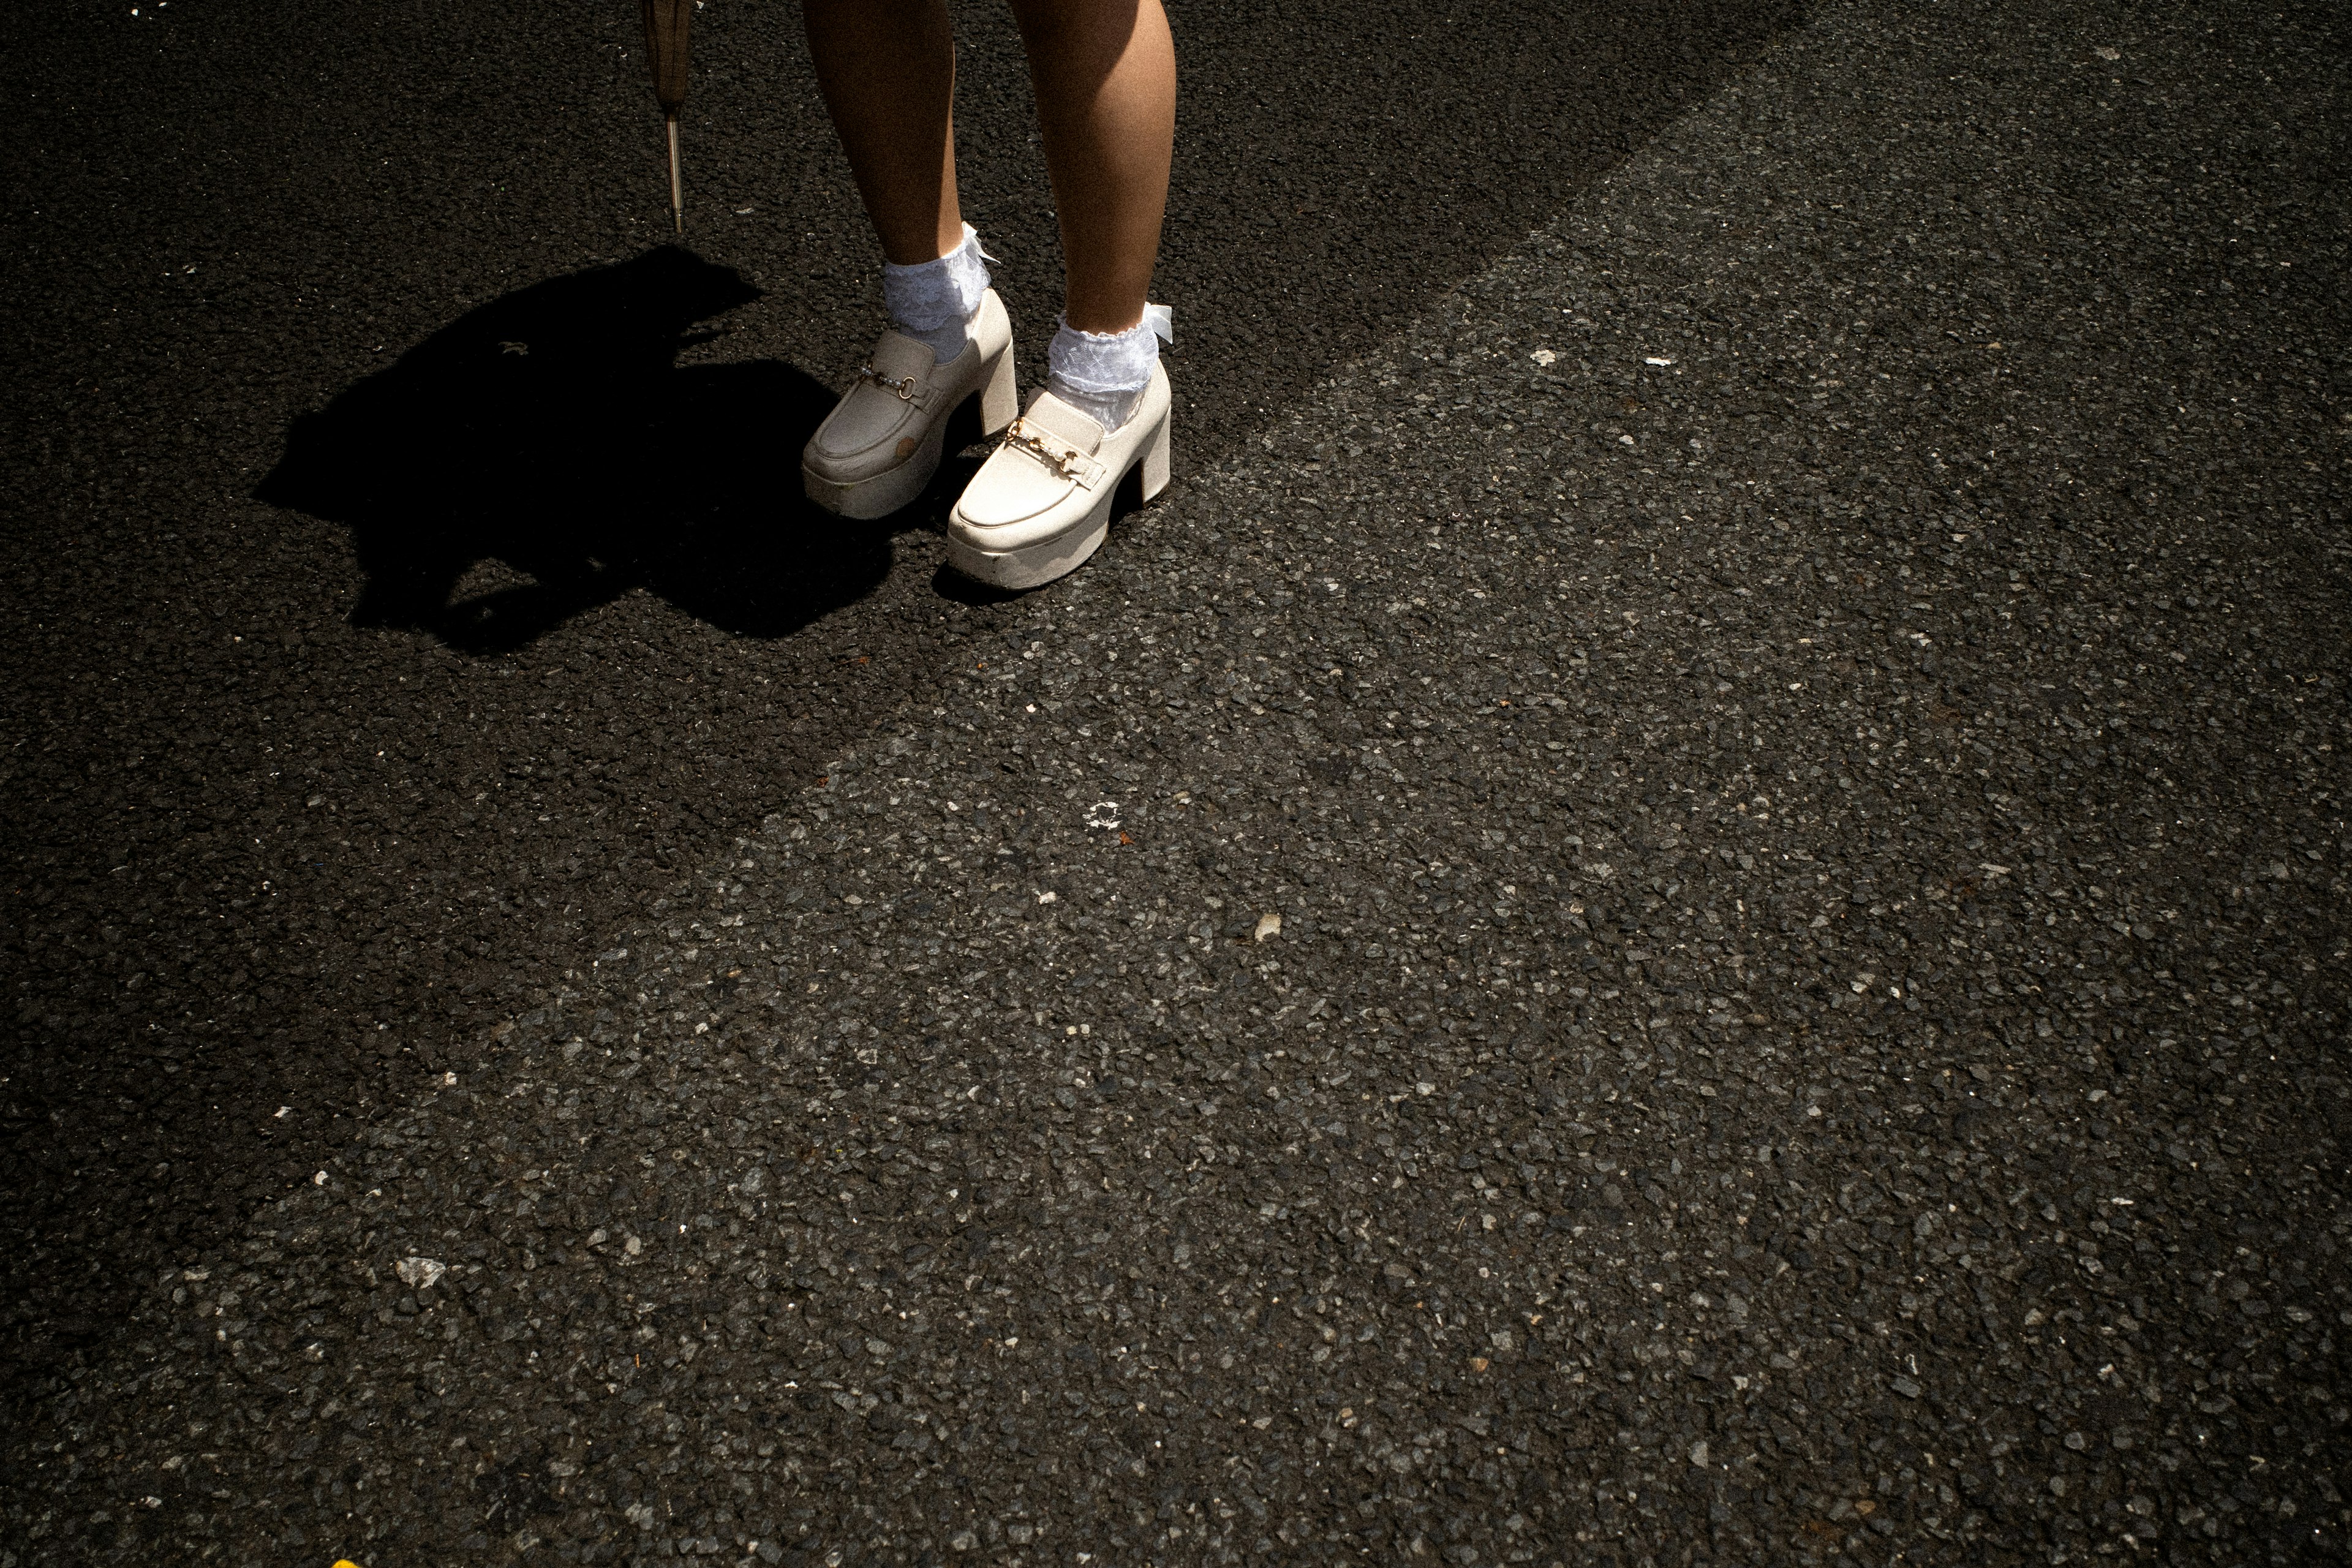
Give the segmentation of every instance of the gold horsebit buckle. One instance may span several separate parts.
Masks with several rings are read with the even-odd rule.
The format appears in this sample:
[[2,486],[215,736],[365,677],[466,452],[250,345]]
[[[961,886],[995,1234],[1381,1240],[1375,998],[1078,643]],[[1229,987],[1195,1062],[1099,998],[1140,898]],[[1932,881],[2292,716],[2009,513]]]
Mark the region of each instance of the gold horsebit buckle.
[[901,401],[911,402],[916,398],[918,383],[911,375],[895,381],[885,376],[868,363],[860,366],[860,377],[887,391],[894,393]]
[[1057,443],[1049,444],[1049,437],[1031,430],[1024,417],[1015,419],[1004,433],[1006,444],[1019,447],[1052,467],[1059,477],[1086,485],[1091,484],[1100,472],[1100,466],[1076,449]]

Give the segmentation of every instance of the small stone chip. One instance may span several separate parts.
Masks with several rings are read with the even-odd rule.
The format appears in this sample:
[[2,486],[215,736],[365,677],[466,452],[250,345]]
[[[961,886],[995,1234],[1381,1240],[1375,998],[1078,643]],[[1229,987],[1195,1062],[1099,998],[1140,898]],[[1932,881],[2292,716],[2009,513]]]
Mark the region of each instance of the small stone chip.
[[1254,941],[1262,942],[1280,933],[1284,922],[1280,912],[1269,911],[1260,916],[1254,930]]
[[416,1289],[429,1289],[446,1273],[446,1265],[439,1260],[412,1255],[395,1263],[394,1270],[402,1282]]
[[1912,1379],[1902,1376],[1897,1376],[1891,1379],[1890,1385],[1896,1394],[1907,1399],[1917,1399],[1922,1392],[1921,1385]]

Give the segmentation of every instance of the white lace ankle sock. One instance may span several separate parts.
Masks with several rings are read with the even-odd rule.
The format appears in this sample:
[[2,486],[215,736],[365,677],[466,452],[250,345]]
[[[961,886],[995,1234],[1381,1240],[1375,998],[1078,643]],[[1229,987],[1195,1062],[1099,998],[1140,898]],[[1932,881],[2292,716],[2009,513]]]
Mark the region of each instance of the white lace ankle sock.
[[1131,416],[1148,385],[1162,340],[1172,343],[1171,312],[1166,305],[1147,304],[1141,323],[1124,332],[1103,334],[1087,332],[1069,327],[1066,317],[1058,318],[1058,330],[1048,346],[1049,390],[1058,398],[1091,416],[1108,432],[1118,429]]
[[882,280],[885,303],[897,331],[930,347],[940,363],[954,359],[969,341],[969,327],[992,280],[984,263],[988,258],[973,227],[965,223],[960,247],[935,261],[908,266],[885,263]]

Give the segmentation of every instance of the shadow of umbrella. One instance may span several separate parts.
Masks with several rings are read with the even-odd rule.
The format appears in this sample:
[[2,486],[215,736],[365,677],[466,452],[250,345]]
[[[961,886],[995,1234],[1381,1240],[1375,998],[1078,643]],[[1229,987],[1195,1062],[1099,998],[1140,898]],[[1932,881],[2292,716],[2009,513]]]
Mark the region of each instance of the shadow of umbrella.
[[352,619],[358,625],[423,629],[467,652],[512,651],[580,613],[642,587],[721,629],[759,637],[785,635],[874,590],[892,566],[892,533],[923,514],[923,502],[891,521],[851,523],[811,506],[801,493],[799,451],[838,395],[794,366],[775,360],[679,367],[678,353],[718,335],[697,327],[761,297],[740,274],[667,246],[627,261],[538,282],[472,310],[291,426],[285,456],[255,491],[257,499],[351,527],[365,584]]

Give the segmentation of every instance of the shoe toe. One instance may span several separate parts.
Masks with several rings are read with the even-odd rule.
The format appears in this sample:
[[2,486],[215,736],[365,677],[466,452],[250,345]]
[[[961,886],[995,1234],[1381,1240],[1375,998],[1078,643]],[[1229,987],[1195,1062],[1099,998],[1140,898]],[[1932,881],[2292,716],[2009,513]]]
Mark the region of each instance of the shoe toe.
[[[803,456],[814,466],[829,469],[877,471],[905,460],[920,446],[926,414],[915,402],[863,378],[855,383],[811,438]],[[884,331],[866,361],[885,381],[951,386],[968,368],[966,358],[976,352],[969,346],[958,359],[941,366],[927,345],[892,331]]]
[[847,395],[820,426],[809,443],[808,456],[829,464],[888,461],[891,449],[910,435],[909,405],[888,393],[863,385]]
[[1069,495],[1072,484],[1024,457],[992,457],[968,485],[954,511],[958,521],[974,529],[1003,529],[1025,522],[1047,511]]

